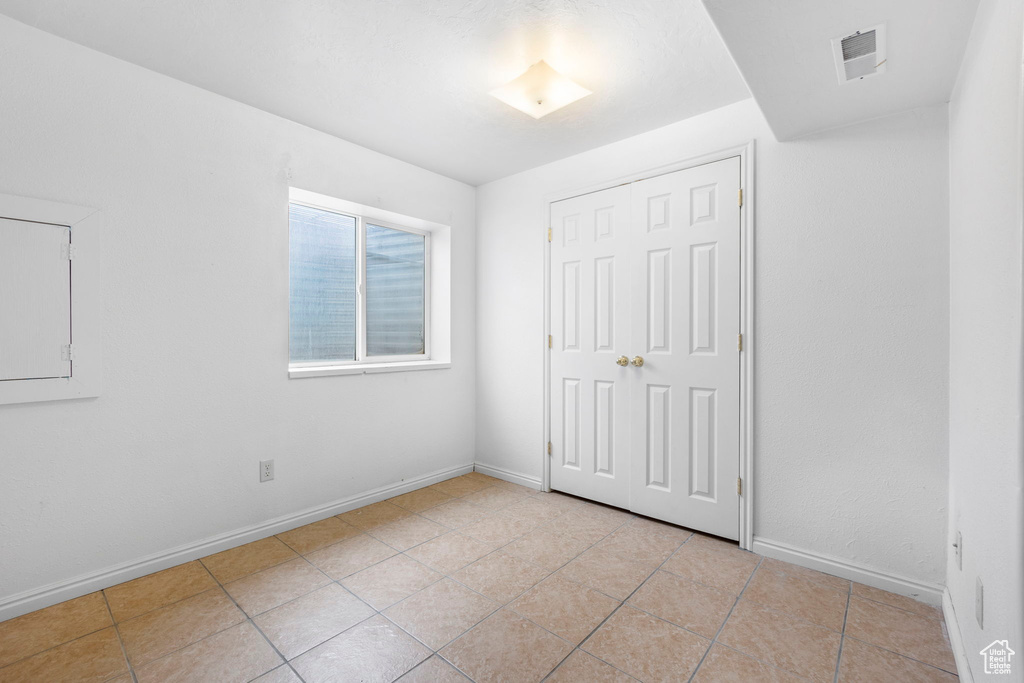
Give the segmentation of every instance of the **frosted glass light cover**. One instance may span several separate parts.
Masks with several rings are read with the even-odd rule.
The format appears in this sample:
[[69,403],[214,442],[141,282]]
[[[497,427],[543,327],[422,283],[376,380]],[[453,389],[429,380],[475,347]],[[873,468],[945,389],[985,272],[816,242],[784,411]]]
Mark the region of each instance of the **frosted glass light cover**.
[[592,93],[550,67],[545,61],[541,60],[533,65],[522,74],[507,84],[490,92],[490,94],[509,105],[537,119],[580,99]]

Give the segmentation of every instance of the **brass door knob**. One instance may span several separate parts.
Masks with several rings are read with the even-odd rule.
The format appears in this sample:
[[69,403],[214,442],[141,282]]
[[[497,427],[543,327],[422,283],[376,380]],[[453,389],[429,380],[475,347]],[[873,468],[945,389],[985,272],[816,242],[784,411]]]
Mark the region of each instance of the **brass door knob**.
[[634,366],[639,367],[643,366],[644,365],[644,361],[643,357],[639,356],[635,356],[631,361]]
[[616,364],[623,367],[627,366],[629,363],[629,359],[625,356],[621,356],[616,360]]

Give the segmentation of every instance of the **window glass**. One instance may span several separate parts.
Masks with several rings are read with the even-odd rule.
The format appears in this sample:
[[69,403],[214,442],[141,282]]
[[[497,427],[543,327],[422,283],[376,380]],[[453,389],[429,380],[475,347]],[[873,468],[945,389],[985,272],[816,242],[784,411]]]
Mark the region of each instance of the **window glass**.
[[425,354],[425,236],[366,223],[366,280],[367,356],[377,356]]
[[295,204],[289,204],[289,237],[290,323],[289,354],[291,362],[311,362],[356,359],[356,253],[356,221],[353,217]]

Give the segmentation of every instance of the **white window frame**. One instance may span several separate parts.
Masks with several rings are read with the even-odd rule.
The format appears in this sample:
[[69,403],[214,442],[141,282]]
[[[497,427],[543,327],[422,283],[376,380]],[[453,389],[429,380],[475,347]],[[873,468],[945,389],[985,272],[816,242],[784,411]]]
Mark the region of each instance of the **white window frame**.
[[[450,297],[439,296],[450,292],[450,281],[438,275],[448,275],[447,270],[440,274],[434,267],[435,258],[443,248],[447,254],[450,227],[440,224],[295,188],[289,188],[289,204],[295,204],[347,216],[356,220],[356,285],[357,299],[356,322],[356,359],[288,363],[289,378],[438,369],[450,368],[450,329],[445,330],[443,325],[435,325],[434,314],[440,308],[448,308],[445,319],[450,320]],[[424,354],[370,356],[367,352],[366,297],[366,230],[367,224],[424,236]]]
[[70,377],[0,380],[0,405],[98,397],[102,387],[102,272],[100,234],[100,212],[92,208],[59,203],[40,199],[0,194],[0,218],[69,227],[73,254],[71,262],[72,367]]

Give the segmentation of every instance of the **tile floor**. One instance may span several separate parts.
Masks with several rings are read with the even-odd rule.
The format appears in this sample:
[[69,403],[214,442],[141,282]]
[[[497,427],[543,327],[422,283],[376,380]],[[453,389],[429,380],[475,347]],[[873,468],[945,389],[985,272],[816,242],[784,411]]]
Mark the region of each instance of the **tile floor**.
[[114,681],[118,683],[180,681],[287,683],[331,681],[663,681],[956,681],[955,666],[939,609],[903,597],[742,551],[737,545],[555,493],[540,493],[477,473],[472,473],[0,623],[0,682]]

